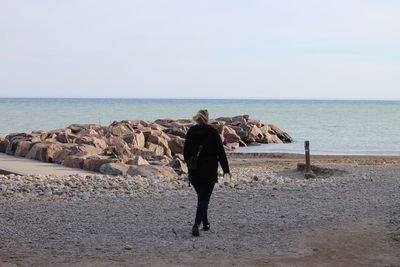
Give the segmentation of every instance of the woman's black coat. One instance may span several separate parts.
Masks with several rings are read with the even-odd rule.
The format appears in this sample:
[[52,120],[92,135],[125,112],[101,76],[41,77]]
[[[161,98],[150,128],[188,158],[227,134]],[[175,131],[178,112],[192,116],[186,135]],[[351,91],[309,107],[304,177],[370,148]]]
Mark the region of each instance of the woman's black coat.
[[186,163],[188,162],[189,158],[197,154],[200,144],[203,148],[198,158],[198,166],[196,170],[189,172],[189,177],[192,182],[207,183],[215,183],[218,179],[217,175],[218,163],[219,161],[224,173],[229,173],[229,166],[220,135],[215,128],[208,124],[198,124],[190,128],[187,133],[184,146],[184,158]]

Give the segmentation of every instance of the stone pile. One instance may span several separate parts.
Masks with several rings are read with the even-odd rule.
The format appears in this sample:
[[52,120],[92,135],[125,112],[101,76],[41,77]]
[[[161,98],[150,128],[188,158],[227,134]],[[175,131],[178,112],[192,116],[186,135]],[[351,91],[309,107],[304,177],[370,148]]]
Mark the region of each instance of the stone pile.
[[[78,168],[110,175],[124,175],[148,177],[171,177],[182,174],[187,173],[187,168],[183,158],[183,148],[186,134],[189,128],[195,124],[190,120],[161,119],[154,121],[132,120],[115,121],[110,126],[102,126],[97,124],[71,125],[63,129],[58,129],[50,131],[34,131],[30,134],[24,133],[14,133],[0,138],[0,152],[16,156],[47,162],[61,164],[68,167]],[[210,122],[219,132],[224,145],[227,150],[232,150],[251,143],[287,143],[292,142],[292,138],[285,132],[274,125],[262,123],[258,120],[250,119],[248,115],[242,115],[233,117],[221,117]]]
[[11,174],[9,175],[0,175],[0,199],[10,199],[23,200],[47,198],[51,198],[85,200],[101,196],[111,197],[132,196],[142,196],[148,194],[163,193],[169,191],[175,191],[187,187],[186,176],[176,176],[173,180],[165,179],[158,179],[154,177],[128,176],[112,176],[99,174],[97,175],[71,175],[67,176],[37,175],[23,176]]
[[[10,174],[8,175],[0,175],[0,200],[19,200],[23,201],[37,199],[55,199],[86,200],[101,197],[142,197],[148,195],[154,196],[170,192],[179,192],[183,194],[193,191],[188,186],[188,179],[187,174],[177,175],[174,177],[150,177],[123,175],[114,176],[98,174],[88,175],[78,174],[65,176],[43,175],[20,175]],[[229,182],[225,182],[221,179],[215,186],[220,189],[232,189],[236,190],[254,188],[273,187],[290,183],[305,183],[306,180],[302,179],[297,180],[281,176],[272,171],[267,171],[254,170],[254,168],[235,168],[235,176]]]

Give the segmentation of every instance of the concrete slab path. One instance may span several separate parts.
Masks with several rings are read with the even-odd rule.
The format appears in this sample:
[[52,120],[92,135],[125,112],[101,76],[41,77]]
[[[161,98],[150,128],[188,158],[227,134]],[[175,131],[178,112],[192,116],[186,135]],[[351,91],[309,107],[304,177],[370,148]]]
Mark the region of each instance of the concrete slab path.
[[66,167],[58,164],[48,163],[43,162],[24,158],[11,156],[0,152],[0,174],[9,174],[11,173],[21,175],[47,175],[62,176],[78,174],[96,174],[93,172],[85,171],[85,170]]

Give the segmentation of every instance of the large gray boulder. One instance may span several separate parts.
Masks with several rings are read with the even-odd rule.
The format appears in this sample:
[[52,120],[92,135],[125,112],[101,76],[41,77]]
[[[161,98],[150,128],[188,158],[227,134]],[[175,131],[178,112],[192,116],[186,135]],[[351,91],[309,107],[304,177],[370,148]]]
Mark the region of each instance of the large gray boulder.
[[168,166],[172,167],[175,172],[179,174],[184,174],[188,173],[188,168],[185,162],[182,160],[178,158],[173,158],[175,159],[172,159]]
[[173,155],[178,154],[182,154],[183,152],[184,145],[185,141],[186,140],[178,136],[174,136],[176,137],[171,137],[171,139],[168,143],[168,145],[172,154]]
[[272,124],[270,124],[268,125],[272,134],[276,134],[280,140],[282,140],[283,143],[289,143],[293,141],[293,138],[287,133],[282,130],[278,127]]
[[104,174],[115,176],[120,175],[126,175],[127,172],[130,166],[123,163],[106,163],[102,165],[101,164],[99,171]]

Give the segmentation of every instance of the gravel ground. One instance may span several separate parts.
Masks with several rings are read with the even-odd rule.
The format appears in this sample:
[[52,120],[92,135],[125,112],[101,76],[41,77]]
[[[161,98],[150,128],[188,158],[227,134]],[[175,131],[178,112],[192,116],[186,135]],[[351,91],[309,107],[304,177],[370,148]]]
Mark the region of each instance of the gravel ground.
[[[384,165],[330,164],[325,165],[330,171],[316,179],[304,180],[301,174],[294,170],[294,163],[288,162],[275,166],[259,163],[254,166],[243,166],[239,164],[233,167],[235,178],[231,184],[220,183],[216,188],[212,197],[209,210],[212,231],[202,232],[199,238],[191,237],[191,228],[194,217],[196,199],[192,188],[181,182],[171,186],[137,186],[131,189],[137,193],[131,193],[111,188],[107,194],[92,194],[86,198],[78,194],[54,195],[23,193],[4,194],[0,199],[0,266],[187,266],[233,266],[400,266],[400,176],[400,164]],[[19,177],[2,176],[9,183]],[[50,178],[42,177],[44,185]]]

